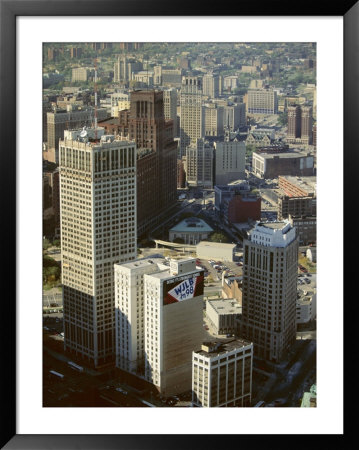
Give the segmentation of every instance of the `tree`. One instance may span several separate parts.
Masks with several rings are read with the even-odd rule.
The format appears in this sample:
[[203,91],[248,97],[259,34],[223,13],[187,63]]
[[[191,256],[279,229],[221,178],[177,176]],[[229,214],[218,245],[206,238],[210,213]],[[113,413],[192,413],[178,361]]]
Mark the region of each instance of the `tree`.
[[228,241],[228,239],[226,235],[220,232],[215,232],[210,235],[210,241],[212,242],[227,243]]

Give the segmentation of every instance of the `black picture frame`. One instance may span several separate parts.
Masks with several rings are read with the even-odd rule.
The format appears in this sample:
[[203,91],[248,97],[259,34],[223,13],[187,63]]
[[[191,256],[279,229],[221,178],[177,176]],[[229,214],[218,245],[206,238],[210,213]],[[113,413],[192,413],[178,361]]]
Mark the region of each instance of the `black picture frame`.
[[[1,353],[2,371],[1,405],[3,414],[1,426],[1,448],[12,449],[150,449],[162,449],[193,448],[204,444],[209,448],[227,445],[264,445],[268,448],[283,448],[294,442],[301,446],[306,445],[311,448],[328,435],[285,435],[285,429],[282,435],[184,435],[20,435],[16,434],[16,285],[17,218],[16,201],[16,97],[16,24],[16,17],[23,16],[229,16],[342,16],[344,20],[344,173],[345,186],[344,208],[355,204],[355,198],[349,187],[354,180],[358,166],[358,151],[353,151],[359,141],[358,137],[359,61],[359,6],[357,1],[341,1],[334,4],[308,1],[297,2],[261,0],[224,5],[220,12],[218,3],[181,1],[176,3],[160,0],[91,0],[74,2],[67,0],[0,0],[0,137],[0,166],[1,170],[0,183],[2,220],[1,225],[1,254],[5,263],[2,267]],[[330,435],[330,444],[335,448],[345,448],[354,427],[355,413],[346,417],[344,435]],[[350,305],[345,312],[347,345],[344,351],[348,366],[353,359],[349,355],[349,343],[354,337],[354,306]],[[343,285],[347,287],[354,274],[353,268],[345,271]],[[348,247],[344,245],[344,254],[349,254]],[[351,366],[347,372],[353,372]]]

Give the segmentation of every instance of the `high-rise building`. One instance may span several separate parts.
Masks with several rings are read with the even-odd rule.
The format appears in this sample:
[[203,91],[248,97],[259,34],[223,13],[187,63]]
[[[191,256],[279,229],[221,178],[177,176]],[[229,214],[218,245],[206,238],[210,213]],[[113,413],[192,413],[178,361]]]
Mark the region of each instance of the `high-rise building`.
[[208,142],[203,139],[197,139],[196,143],[192,143],[187,147],[186,154],[186,178],[188,185],[205,188],[212,189],[214,184],[214,148]]
[[220,84],[219,79],[219,75],[217,74],[205,74],[203,77],[203,95],[212,98],[217,98],[220,94],[219,90]]
[[313,139],[313,110],[311,106],[292,105],[287,107],[288,115],[288,122],[287,141],[290,143],[301,143],[307,145],[312,145]]
[[64,140],[60,141],[60,197],[63,299],[64,315],[64,347],[79,357],[84,358],[95,367],[114,362],[115,352],[115,337],[114,264],[135,259],[137,254],[136,241],[136,144],[110,135],[103,135],[103,128],[86,130],[66,131]]
[[191,258],[180,260],[171,260],[169,268],[156,273],[144,275],[145,317],[145,378],[148,382],[153,383],[163,395],[173,395],[190,390],[192,383],[192,352],[201,346],[203,325],[203,305],[204,271],[196,268],[196,260]]
[[287,139],[290,140],[296,139],[301,137],[301,109],[299,105],[291,105],[293,106],[288,106],[287,110],[288,118],[288,124]]
[[313,140],[312,138],[313,136],[312,130],[313,128],[312,107],[308,106],[302,106],[301,128],[301,138],[303,143],[307,145],[311,145]]
[[171,88],[163,91],[164,118],[168,120],[173,120],[173,137],[177,137],[178,133],[177,128],[177,91],[175,88]]
[[203,92],[202,89],[202,79],[199,77],[183,77],[180,96],[180,144],[179,159],[186,155],[186,148],[197,139],[204,137],[204,115],[202,103]]
[[215,142],[215,184],[220,185],[225,185],[231,183],[232,181],[245,178],[245,162],[246,148],[245,143],[232,136],[228,128],[225,133],[224,142]]
[[204,106],[204,136],[223,136],[223,118],[224,108],[214,103],[209,103]]
[[[173,138],[173,120],[166,121],[164,116],[163,91],[148,90],[150,91],[133,91],[130,98],[131,104],[129,120],[129,139],[135,141],[138,149],[154,150],[154,169],[158,174],[157,180],[153,183],[149,183],[149,179],[143,178],[138,180],[138,190],[137,194],[138,202],[138,233],[140,235],[149,230],[150,226],[158,223],[162,214],[175,204],[177,197],[177,144]],[[147,204],[146,208],[151,214],[142,215],[141,205],[143,197],[147,199]],[[148,193],[152,194],[148,199]]]
[[224,127],[229,127],[232,131],[244,128],[246,125],[246,107],[245,103],[237,103],[232,105],[228,105],[224,107],[223,124]]
[[272,89],[248,89],[248,113],[253,114],[278,114],[278,105],[277,92]]
[[[94,124],[95,110],[93,107],[84,107],[73,105],[68,105],[66,110],[62,109],[57,109],[52,112],[47,112],[47,141],[48,149],[55,149],[56,155],[56,163],[58,163],[58,152],[59,140],[64,138],[64,130],[74,129],[86,126],[90,127]],[[106,119],[108,115],[106,108],[97,108],[97,120]]]
[[250,234],[249,239],[244,240],[242,315],[239,321],[239,336],[254,343],[254,355],[271,361],[278,362],[283,358],[296,339],[296,311],[297,289],[298,259],[298,239],[296,235],[296,229],[292,227],[288,221],[282,222],[270,222],[262,223],[258,222]]
[[212,342],[204,342],[199,350],[193,352],[192,361],[192,402],[193,406],[202,407],[251,407],[252,383],[253,357],[253,344],[232,338],[232,340]]
[[[144,258],[122,264],[117,264],[114,266],[115,274],[115,309],[116,331],[116,366],[126,371],[134,373],[140,376],[144,376],[145,352],[145,343],[144,298],[144,274],[149,274],[160,271],[159,264],[165,261],[158,258]],[[163,269],[168,269],[165,265]]]

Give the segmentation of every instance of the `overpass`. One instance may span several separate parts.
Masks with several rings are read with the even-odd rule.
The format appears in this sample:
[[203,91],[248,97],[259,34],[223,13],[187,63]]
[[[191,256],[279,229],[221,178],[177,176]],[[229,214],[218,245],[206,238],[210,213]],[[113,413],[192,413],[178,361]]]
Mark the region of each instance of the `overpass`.
[[161,240],[150,238],[148,238],[154,241],[156,245],[156,248],[160,248],[158,246],[160,245],[166,247],[177,249],[189,252],[196,252],[196,246],[194,245],[186,244],[182,244],[171,242]]

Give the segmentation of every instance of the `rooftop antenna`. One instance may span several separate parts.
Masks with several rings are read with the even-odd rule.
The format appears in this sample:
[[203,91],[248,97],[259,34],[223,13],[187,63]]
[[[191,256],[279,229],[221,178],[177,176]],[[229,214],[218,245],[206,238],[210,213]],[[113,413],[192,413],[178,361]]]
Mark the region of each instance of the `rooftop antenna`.
[[95,129],[95,141],[97,141],[97,56],[95,56],[94,63],[95,70],[94,79],[94,92],[95,110],[95,121],[94,125]]

